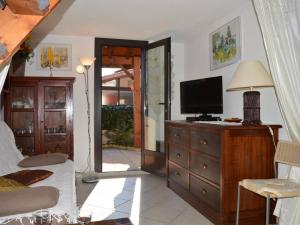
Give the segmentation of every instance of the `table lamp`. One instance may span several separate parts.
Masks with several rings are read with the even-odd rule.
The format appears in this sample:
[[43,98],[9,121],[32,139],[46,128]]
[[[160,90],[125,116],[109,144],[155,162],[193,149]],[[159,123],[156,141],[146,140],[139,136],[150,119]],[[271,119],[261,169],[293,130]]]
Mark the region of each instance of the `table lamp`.
[[234,91],[247,90],[243,95],[243,112],[244,116],[243,125],[257,125],[261,124],[260,115],[260,92],[253,89],[256,88],[273,87],[273,81],[271,76],[266,70],[263,65],[260,61],[242,61],[239,65],[226,91]]

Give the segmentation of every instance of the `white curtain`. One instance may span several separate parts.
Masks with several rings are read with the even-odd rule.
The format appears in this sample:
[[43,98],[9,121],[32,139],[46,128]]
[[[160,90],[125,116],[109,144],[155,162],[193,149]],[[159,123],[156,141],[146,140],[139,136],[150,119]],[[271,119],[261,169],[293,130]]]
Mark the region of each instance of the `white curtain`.
[[[300,142],[300,0],[253,0],[257,15],[260,25],[268,58],[271,72],[275,85],[275,89],[282,114],[288,134],[291,140]],[[275,213],[280,215],[280,225],[300,225],[300,198],[294,198],[292,199],[284,200],[277,205]],[[290,177],[300,182],[300,172],[299,168],[291,168]],[[282,172],[281,172],[281,176],[288,176]]]
[[0,67],[0,95],[2,91],[2,90],[6,77],[7,76],[10,64],[9,63],[5,65],[2,67]]

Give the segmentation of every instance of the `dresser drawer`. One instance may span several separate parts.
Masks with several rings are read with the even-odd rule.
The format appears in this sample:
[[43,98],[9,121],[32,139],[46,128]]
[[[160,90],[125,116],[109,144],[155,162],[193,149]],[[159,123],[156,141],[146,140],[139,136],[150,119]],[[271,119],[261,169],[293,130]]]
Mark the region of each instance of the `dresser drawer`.
[[170,144],[169,147],[169,159],[174,162],[186,168],[188,168],[188,150],[178,145],[174,145]]
[[191,175],[190,176],[190,193],[192,194],[211,207],[215,210],[218,211],[220,211],[220,191],[216,188],[205,182]]
[[220,161],[201,153],[197,152],[190,152],[190,170],[198,175],[199,175],[217,184],[220,184]]
[[188,147],[189,131],[189,129],[182,127],[174,127],[170,126],[169,128],[168,126],[168,134],[169,142],[175,144],[179,144],[179,145]]
[[187,189],[188,189],[188,171],[185,169],[181,167],[177,166],[172,163],[169,163],[169,179],[170,179],[175,182]]
[[215,133],[205,132],[196,129],[192,129],[191,132],[191,147],[192,149],[218,157],[220,156],[221,140],[220,135]]

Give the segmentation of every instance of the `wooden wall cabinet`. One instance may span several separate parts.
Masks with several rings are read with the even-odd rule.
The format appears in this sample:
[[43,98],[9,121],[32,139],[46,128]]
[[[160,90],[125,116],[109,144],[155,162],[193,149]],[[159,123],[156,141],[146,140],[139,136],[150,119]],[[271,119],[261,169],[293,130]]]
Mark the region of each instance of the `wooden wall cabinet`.
[[70,159],[73,159],[73,83],[75,78],[65,78],[26,77],[11,77],[10,83],[9,92],[5,97],[5,120],[12,130],[15,136],[17,145],[24,155],[34,155],[53,152],[59,152],[68,154]]
[[[209,123],[194,123],[179,121],[166,121],[166,128],[167,160],[167,185],[179,195],[193,206],[216,225],[235,225],[237,186],[238,181],[247,178],[273,178],[273,161],[275,150],[272,137],[267,126],[220,125]],[[240,225],[252,224],[259,225],[265,223],[265,199],[251,192],[242,189],[241,195],[242,201],[240,217]],[[274,133],[274,141],[278,142],[278,129],[282,126],[276,125],[270,125]]]

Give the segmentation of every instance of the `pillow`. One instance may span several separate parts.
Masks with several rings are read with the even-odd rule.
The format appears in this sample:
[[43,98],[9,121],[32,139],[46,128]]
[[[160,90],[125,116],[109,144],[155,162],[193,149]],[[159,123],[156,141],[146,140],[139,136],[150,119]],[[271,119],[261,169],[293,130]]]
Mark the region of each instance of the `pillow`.
[[0,217],[22,213],[31,212],[37,210],[43,209],[50,208],[56,205],[58,201],[59,195],[59,191],[57,188],[48,186],[39,186],[41,187],[27,188],[13,192],[0,192],[0,202],[6,204],[0,204]]
[[22,160],[18,163],[18,166],[23,167],[33,167],[51,165],[63,163],[68,159],[68,155],[61,153],[50,153],[48,154],[44,154],[28,157]]
[[37,182],[43,180],[47,178],[53,174],[53,172],[46,170],[22,170],[17,172],[8,174],[2,177],[7,178],[16,181],[22,184],[27,186]]
[[2,177],[0,177],[0,192],[12,192],[22,189],[27,188],[26,186],[16,181]]

